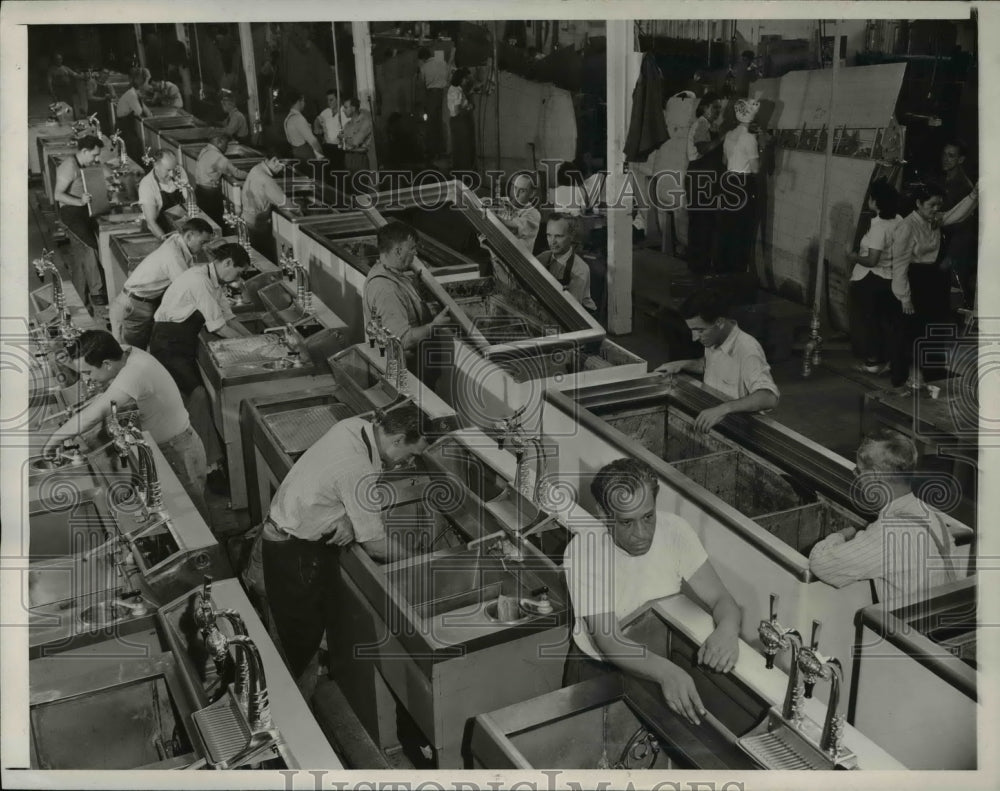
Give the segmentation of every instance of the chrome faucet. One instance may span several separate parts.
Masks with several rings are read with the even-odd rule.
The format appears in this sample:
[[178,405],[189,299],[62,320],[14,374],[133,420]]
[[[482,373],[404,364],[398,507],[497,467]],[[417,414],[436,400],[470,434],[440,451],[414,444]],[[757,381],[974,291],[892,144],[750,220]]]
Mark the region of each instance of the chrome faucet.
[[781,715],[789,722],[801,719],[803,699],[798,667],[799,653],[802,647],[801,633],[792,628],[786,628],[779,623],[776,612],[779,598],[776,594],[770,594],[770,619],[760,621],[758,633],[765,652],[767,670],[773,668],[776,655],[781,651],[791,649],[791,657],[788,683]]
[[811,644],[800,649],[798,660],[798,665],[804,681],[805,697],[811,698],[815,683],[819,680],[829,680],[831,684],[830,693],[819,746],[836,760],[840,751],[845,719],[839,711],[841,688],[843,681],[843,670],[839,659],[823,656],[818,650],[821,621],[813,620]]
[[298,367],[304,365],[300,353],[300,349],[299,336],[294,327],[291,323],[286,323],[284,326],[265,328],[264,335],[277,335],[280,341],[286,348],[287,352],[285,364],[290,367]]
[[127,156],[127,152],[125,142],[121,135],[120,130],[116,129],[114,133],[109,139],[111,144],[116,148],[119,164],[115,170],[118,175],[123,175],[128,169],[126,164]]
[[227,198],[225,204],[225,210],[223,215],[223,219],[226,224],[235,228],[237,235],[237,242],[250,256],[252,252],[247,225],[245,219],[236,210],[236,206]]
[[[545,474],[545,455],[540,437],[526,435],[521,420],[527,408],[527,403],[508,417],[496,422],[493,427],[499,434],[497,441],[498,449],[503,450],[508,444],[515,457],[516,463],[514,489],[535,505],[539,505],[543,478]],[[534,485],[530,486],[530,477],[531,471],[527,458],[529,448],[535,455]]]
[[408,374],[405,357],[405,351],[401,339],[385,329],[385,338],[387,350],[386,375],[390,383],[399,394],[404,395],[408,394]]
[[376,313],[372,313],[371,317],[366,326],[366,331],[369,341],[369,348],[377,346],[381,357],[385,357],[388,344],[388,333],[382,322],[381,316]]
[[294,256],[290,247],[283,245],[279,261],[279,265],[286,277],[290,279],[294,278],[296,285],[296,302],[301,309],[307,313],[311,311],[311,287],[308,269]]
[[143,480],[143,498],[146,517],[156,514],[160,514],[163,510],[162,492],[152,451],[136,425],[130,424],[128,428],[132,443],[136,447],[139,460],[140,474]]
[[142,164],[148,168],[152,166],[154,161],[151,147],[147,147],[144,152],[142,156]]

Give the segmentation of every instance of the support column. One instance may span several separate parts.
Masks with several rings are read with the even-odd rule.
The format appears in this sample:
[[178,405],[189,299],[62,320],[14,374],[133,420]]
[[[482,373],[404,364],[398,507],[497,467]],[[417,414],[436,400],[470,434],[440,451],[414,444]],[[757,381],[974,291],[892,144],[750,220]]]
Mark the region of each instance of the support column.
[[146,57],[142,39],[141,26],[138,22],[133,24],[137,48],[137,55],[140,67],[146,68]]
[[373,112],[374,117],[375,86],[374,69],[371,51],[372,45],[368,22],[351,22],[357,84],[357,97],[362,108]]
[[627,66],[633,47],[633,20],[607,20],[607,141],[606,164],[607,169],[606,192],[608,203],[608,258],[607,267],[608,331],[612,334],[625,334],[632,330],[632,276],[633,270],[632,225],[630,207],[617,204],[626,187],[624,144],[627,132],[628,108],[633,86],[629,84]]
[[176,37],[178,41],[186,46],[189,44],[186,29],[185,23],[176,23],[175,25]]
[[247,89],[247,97],[248,119],[251,135],[255,136],[260,133],[262,126],[255,61],[255,55],[250,23],[242,22],[238,24],[242,62],[245,75],[245,81]]

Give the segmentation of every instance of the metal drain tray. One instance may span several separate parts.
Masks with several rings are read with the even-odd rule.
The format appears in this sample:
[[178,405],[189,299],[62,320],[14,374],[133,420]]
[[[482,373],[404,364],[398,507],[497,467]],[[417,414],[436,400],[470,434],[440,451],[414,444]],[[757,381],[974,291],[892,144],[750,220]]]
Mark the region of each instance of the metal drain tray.
[[250,744],[251,732],[245,716],[242,711],[230,688],[223,697],[205,708],[192,714],[192,721],[207,754],[205,758],[211,768],[224,768]]
[[245,365],[273,360],[284,357],[286,353],[285,348],[275,336],[266,335],[238,338],[222,339],[209,342],[208,347],[214,362],[220,368],[225,368],[236,365]]
[[801,728],[815,732],[811,738],[788,724],[776,709],[772,708],[765,719],[737,741],[741,749],[764,768],[770,770],[812,770],[857,769],[856,757],[849,751],[842,749],[835,760],[818,748],[819,728],[811,720],[803,719]]
[[307,407],[264,415],[263,420],[275,437],[279,445],[284,452],[291,455],[302,453],[310,447],[338,422],[353,415],[355,411],[343,404],[335,403]]

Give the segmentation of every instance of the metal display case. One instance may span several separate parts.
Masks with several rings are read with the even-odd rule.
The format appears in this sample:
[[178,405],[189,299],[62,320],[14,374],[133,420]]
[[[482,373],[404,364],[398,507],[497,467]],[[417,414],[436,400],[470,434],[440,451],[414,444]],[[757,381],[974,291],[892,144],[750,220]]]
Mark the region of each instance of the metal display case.
[[[861,611],[855,658],[856,685],[852,693],[853,724],[907,766],[914,769],[976,770],[977,766],[978,666],[977,577],[972,577],[938,588],[929,600],[888,612],[884,606],[874,605]],[[947,727],[928,728],[930,722],[947,723]]]
[[[872,603],[871,582],[862,581],[837,589],[816,579],[809,568],[808,553],[819,539],[847,525],[863,529],[876,515],[865,512],[858,492],[853,487],[852,463],[761,415],[730,415],[708,434],[694,430],[693,419],[701,411],[721,401],[699,383],[650,375],[616,383],[582,386],[566,393],[548,390],[541,419],[542,433],[560,442],[560,475],[574,483],[581,503],[592,509],[587,482],[602,465],[626,455],[644,460],[654,468],[662,485],[657,505],[685,518],[698,533],[717,571],[745,612],[744,640],[757,642],[750,630],[768,611],[768,594],[780,594],[783,621],[805,634],[813,618],[823,622],[824,650],[844,661],[850,683],[850,658],[854,640],[854,613]],[[948,518],[953,541],[952,556],[962,575],[973,573],[973,530]]]

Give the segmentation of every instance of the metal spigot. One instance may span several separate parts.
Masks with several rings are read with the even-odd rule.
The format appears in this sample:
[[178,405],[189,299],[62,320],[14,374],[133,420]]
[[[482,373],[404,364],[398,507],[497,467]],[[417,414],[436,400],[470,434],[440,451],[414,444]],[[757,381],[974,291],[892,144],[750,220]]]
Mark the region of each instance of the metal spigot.
[[228,639],[228,645],[237,647],[245,654],[248,668],[248,701],[246,713],[251,730],[255,733],[267,730],[272,726],[267,687],[263,663],[259,650],[251,638],[245,635],[236,635]]
[[388,333],[382,322],[380,314],[373,313],[371,318],[366,325],[366,334],[368,335],[370,347],[377,346],[381,357],[385,357],[388,344]]
[[843,733],[845,724],[845,717],[839,711],[840,695],[843,682],[843,669],[839,660],[835,658],[829,658],[824,661],[823,676],[829,679],[831,685],[827,709],[820,741],[820,747],[836,760],[841,750]]
[[192,607],[193,618],[201,633],[211,658],[215,665],[217,673],[220,677],[224,674],[228,645],[228,640],[217,626],[217,612],[211,597],[212,577],[205,575],[202,591],[194,596]]
[[821,351],[823,340],[819,333],[820,327],[819,313],[813,313],[810,324],[810,338],[805,347],[803,359],[803,377],[810,377],[813,367],[818,367],[821,362]]
[[[541,483],[545,475],[545,455],[543,446],[540,438],[527,435],[523,428],[521,420],[527,408],[527,402],[509,416],[495,423],[494,428],[499,434],[496,446],[502,451],[508,445],[515,456],[516,463],[514,489],[536,505],[540,502]],[[534,486],[529,488],[531,470],[528,465],[528,450],[533,452],[535,457]]]
[[282,245],[280,254],[278,264],[284,276],[290,280],[294,278],[297,266],[297,262],[292,254],[291,248],[285,245]]
[[805,698],[811,698],[813,689],[817,680],[823,676],[825,659],[818,651],[819,636],[821,628],[821,621],[813,620],[810,645],[801,647],[798,658],[798,666],[803,678]]
[[769,619],[760,621],[758,633],[765,652],[767,670],[773,668],[776,655],[786,649],[791,649],[791,658],[787,688],[782,709],[782,716],[790,722],[800,719],[803,701],[798,664],[798,659],[802,644],[801,634],[795,629],[783,627],[777,619],[777,608],[779,597],[775,594],[771,594]]
[[112,438],[112,442],[119,459],[120,468],[123,469],[127,466],[129,453],[129,439],[131,435],[127,428],[118,417],[118,410],[116,401],[112,401],[110,408],[110,416],[107,422],[107,429]]
[[153,165],[154,160],[152,155],[152,151],[151,147],[147,147],[144,152],[142,156],[142,162],[144,166],[149,167]]
[[[234,693],[245,710],[248,706],[249,699],[250,677],[249,661],[245,651],[241,651],[237,664],[236,680],[234,684]],[[233,631],[234,635],[245,636],[249,634],[242,616],[235,609],[215,610],[216,618],[222,618],[228,622]]]
[[390,382],[397,392],[404,395],[408,393],[408,373],[405,361],[405,351],[401,339],[385,330],[385,340],[388,354],[386,364],[386,375]]
[[163,509],[162,492],[152,451],[150,447],[143,437],[137,426],[130,425],[128,431],[132,435],[133,443],[137,447],[141,476],[143,480],[143,499],[147,517],[153,514],[159,514]]

